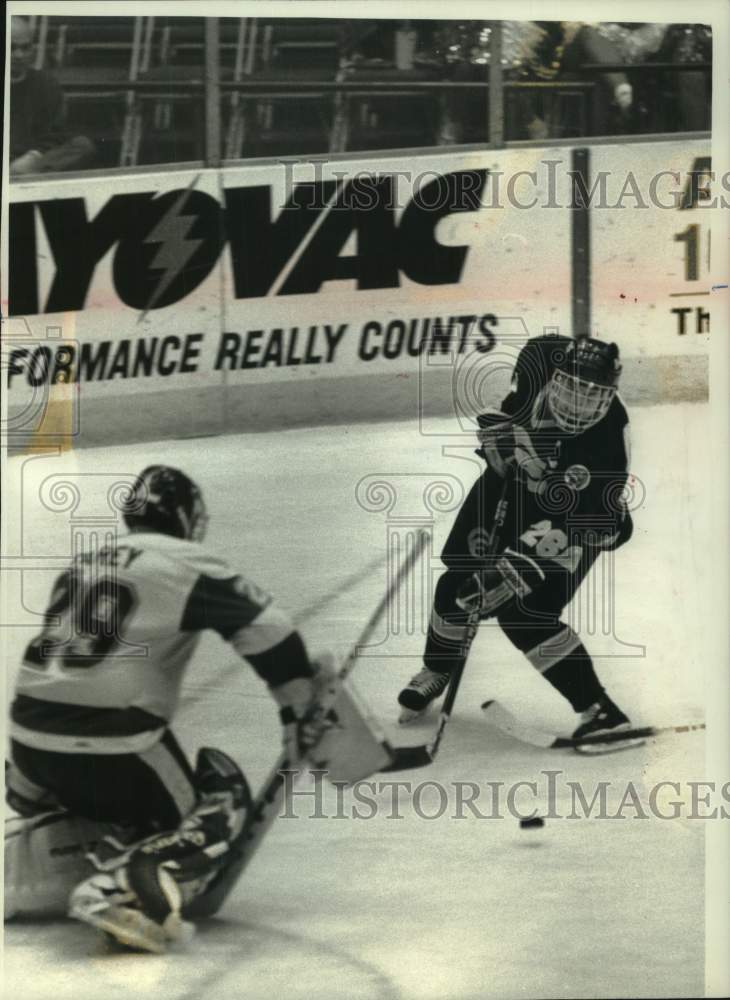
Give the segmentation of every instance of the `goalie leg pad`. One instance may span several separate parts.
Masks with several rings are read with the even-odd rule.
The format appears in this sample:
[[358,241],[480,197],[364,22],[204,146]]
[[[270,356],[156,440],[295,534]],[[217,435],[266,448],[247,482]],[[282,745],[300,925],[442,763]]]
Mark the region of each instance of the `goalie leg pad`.
[[[385,768],[394,759],[394,755],[376,721],[349,683],[344,684],[335,675],[332,663],[330,675],[322,684],[313,714],[318,718],[325,717],[327,725],[322,728],[322,734],[309,751],[306,758],[310,765],[326,771],[331,780],[351,784]],[[215,914],[224,903],[246,864],[246,834],[244,830],[239,844],[234,843],[220,870],[203,892],[188,903],[182,912],[189,919],[199,920]],[[301,757],[292,761],[294,767]]]
[[89,875],[93,868],[85,854],[112,828],[59,811],[30,817],[14,817],[6,820],[4,850],[5,894],[5,920],[18,916],[39,917],[61,917],[66,915],[69,894],[79,881]]
[[106,837],[91,856],[98,873],[76,887],[71,900],[71,915],[110,934],[121,944],[157,953],[166,950],[168,944],[189,938],[193,929],[185,920],[213,914],[206,898],[208,889],[230,863],[231,846],[240,835],[251,800],[248,783],[235,762],[221,751],[205,748],[199,752],[196,770],[196,784],[201,795],[199,803],[175,830],[156,834],[131,844],[114,837]]
[[[240,835],[251,799],[245,779],[240,775],[245,787],[237,786],[235,792],[221,791],[209,793],[184,821],[178,830],[151,838],[134,851],[129,863],[129,882],[139,897],[145,911],[156,919],[161,909],[182,909],[203,893],[210,882],[225,864],[231,843]],[[153,875],[162,868],[172,875],[177,887],[177,891],[168,891],[166,878],[162,878],[159,886],[155,884]]]
[[63,808],[53,793],[30,780],[13,762],[5,761],[5,794],[8,805],[21,816],[28,817],[54,811],[62,811]]

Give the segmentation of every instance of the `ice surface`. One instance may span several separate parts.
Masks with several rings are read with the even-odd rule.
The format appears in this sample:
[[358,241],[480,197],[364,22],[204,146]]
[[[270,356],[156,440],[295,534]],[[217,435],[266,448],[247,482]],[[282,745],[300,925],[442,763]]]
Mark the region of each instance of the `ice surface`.
[[[5,992],[19,1000],[128,1000],[133,997],[196,998],[401,998],[410,1000],[537,997],[635,997],[700,995],[703,989],[703,821],[640,819],[627,807],[623,819],[549,818],[543,830],[522,830],[506,809],[506,792],[516,781],[536,781],[544,815],[547,770],[559,771],[554,809],[562,816],[571,812],[570,781],[581,783],[589,800],[598,782],[609,781],[609,812],[615,812],[629,781],[644,795],[660,779],[682,782],[703,777],[702,733],[663,738],[639,749],[591,759],[527,747],[487,727],[478,706],[495,696],[528,721],[570,725],[570,710],[492,628],[479,635],[438,760],[428,769],[392,777],[413,782],[439,781],[449,801],[441,819],[420,818],[403,792],[393,808],[393,787],[376,788],[377,816],[353,819],[350,811],[371,812],[347,792],[338,804],[327,790],[319,818],[311,818],[313,799],[296,801],[299,818],[279,819],[219,917],[202,927],[187,954],[153,957],[108,954],[89,929],[73,923],[7,925],[5,944]],[[68,512],[52,512],[38,505],[38,487],[50,476],[83,474],[82,502],[75,513],[104,513],[105,473],[129,475],[151,461],[180,465],[201,483],[211,512],[209,543],[276,596],[295,615],[312,650],[332,645],[343,651],[353,642],[386,587],[386,532],[403,537],[408,518],[424,512],[419,500],[428,479],[455,475],[468,488],[479,467],[443,454],[439,420],[417,423],[311,429],[82,451],[10,462],[6,499],[14,525],[23,507],[22,545],[11,535],[9,552],[27,558],[69,554]],[[633,542],[616,555],[615,638],[581,624],[605,685],[637,723],[670,724],[702,721],[708,581],[702,555],[711,549],[701,446],[707,407],[691,405],[635,409],[633,469],[646,488]],[[218,744],[238,759],[254,785],[261,781],[277,755],[279,735],[275,709],[259,679],[212,634],[204,637],[188,676],[176,732],[191,755],[200,743]],[[395,693],[418,666],[423,624],[416,620],[361,660],[353,677],[398,742],[424,743],[434,727],[434,718],[396,732]],[[23,602],[12,602],[9,681],[23,644],[35,632],[53,574],[41,569],[24,574]],[[365,510],[355,499],[360,479],[375,475],[398,483],[398,505],[389,514]],[[476,782],[482,814],[491,811],[486,782],[502,782],[501,818],[479,818],[457,804],[455,782]],[[433,520],[435,550],[442,544],[454,514],[444,510]],[[419,791],[420,813],[432,816],[441,803],[433,787]],[[523,787],[515,803],[529,813],[534,801]]]

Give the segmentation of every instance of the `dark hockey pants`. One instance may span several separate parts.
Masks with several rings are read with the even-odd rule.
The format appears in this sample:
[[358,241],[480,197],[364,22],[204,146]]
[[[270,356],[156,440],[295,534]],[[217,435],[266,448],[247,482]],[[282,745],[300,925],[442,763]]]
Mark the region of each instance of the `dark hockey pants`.
[[146,752],[127,754],[80,754],[51,752],[30,747],[12,740],[11,753],[13,762],[25,778],[40,790],[52,793],[59,805],[75,815],[95,821],[132,827],[142,835],[160,830],[175,829],[196,803],[197,795],[193,770],[173,734],[168,730],[159,743]]
[[[430,670],[449,674],[467,657],[475,629],[470,616],[456,605],[456,596],[461,586],[473,572],[484,565],[478,554],[479,541],[488,538],[501,483],[496,474],[488,470],[475,484],[460,509],[443,550],[441,558],[447,568],[437,582],[423,661]],[[574,633],[561,619],[563,611],[592,567],[601,549],[584,547],[579,564],[573,572],[557,564],[539,590],[519,600],[509,601],[496,616],[496,622],[511,643],[531,660],[543,673],[562,658],[582,649]],[[514,500],[509,506],[502,534],[503,545],[517,537],[522,514]]]

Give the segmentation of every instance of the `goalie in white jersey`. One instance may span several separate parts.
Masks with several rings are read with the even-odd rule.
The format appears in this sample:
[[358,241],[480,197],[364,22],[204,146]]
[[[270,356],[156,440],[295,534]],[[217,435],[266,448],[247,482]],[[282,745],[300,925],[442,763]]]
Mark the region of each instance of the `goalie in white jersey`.
[[195,915],[195,903],[226,865],[228,848],[242,828],[251,797],[245,779],[234,762],[219,750],[202,749],[193,770],[169,727],[177,707],[183,675],[204,630],[213,629],[253,666],[280,706],[285,737],[300,749],[316,741],[323,728],[309,724],[320,680],[299,633],[271,597],[200,545],[208,522],[201,491],[182,471],[153,465],[141,472],[123,512],[129,532],[111,547],[76,559],[54,586],[44,631],[29,645],[17,681],[10,722],[11,761],[6,767],[6,799],[20,816],[6,827],[5,919],[24,914],[55,915],[69,910],[71,915],[101,928],[123,943],[157,952],[188,931],[183,916]]

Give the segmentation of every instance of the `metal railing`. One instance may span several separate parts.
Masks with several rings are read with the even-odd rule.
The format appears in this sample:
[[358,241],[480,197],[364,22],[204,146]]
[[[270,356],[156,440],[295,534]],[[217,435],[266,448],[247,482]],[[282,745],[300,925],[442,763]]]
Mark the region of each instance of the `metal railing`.
[[[504,125],[498,138],[489,113],[489,100],[493,85],[487,82],[410,81],[406,82],[326,81],[221,81],[215,86],[197,78],[173,80],[132,80],[128,82],[103,84],[92,81],[81,81],[65,88],[68,101],[124,98],[127,104],[120,157],[120,166],[133,166],[137,164],[142,131],[141,102],[173,102],[207,98],[213,88],[217,93],[217,112],[205,114],[206,138],[203,159],[207,166],[217,165],[220,161],[241,158],[245,136],[243,105],[267,102],[334,101],[345,98],[339,109],[340,118],[350,113],[349,102],[400,97],[415,98],[452,93],[481,93],[485,95],[484,132],[492,132],[492,139],[483,145],[487,148],[504,148]],[[508,82],[501,87],[503,100],[511,94],[532,92],[579,98],[579,134],[587,135],[588,103],[595,87],[593,82]],[[347,152],[347,142],[337,141],[338,119],[336,104],[327,151],[334,153]],[[229,122],[224,146],[220,123],[220,101],[227,96],[231,98]]]
[[[321,101],[332,117],[326,151],[334,155],[348,152],[349,118],[352,103],[399,97],[425,98],[472,93],[484,95],[483,132],[488,140],[479,146],[494,149],[531,140],[506,139],[505,108],[512,95],[535,94],[577,98],[577,138],[588,138],[590,110],[601,74],[620,72],[629,75],[668,72],[711,72],[711,63],[586,64],[580,68],[594,78],[588,80],[530,81],[505,79],[501,56],[501,22],[492,22],[488,78],[480,81],[420,80],[383,81],[350,78],[342,67],[334,80],[267,80],[254,78],[257,56],[265,65],[271,44],[271,32],[261,31],[256,18],[241,18],[235,38],[232,78],[222,79],[220,25],[219,18],[205,18],[202,74],[174,79],[147,79],[155,33],[155,17],[135,17],[127,79],[112,82],[67,80],[64,93],[68,101],[122,99],[125,111],[120,138],[119,166],[138,166],[144,127],[143,103],[156,101],[155,117],[158,128],[171,125],[171,104],[191,100],[202,101],[202,163],[215,168],[224,160],[241,159],[247,137],[246,107],[266,103],[269,120],[274,102]],[[36,66],[44,65],[49,41],[48,16],[39,17]],[[66,45],[65,32],[57,30],[56,48]],[[229,117],[225,136],[222,129],[224,104]],[[170,39],[162,31],[161,44],[169,47]],[[547,136],[544,143],[560,140],[560,136]],[[436,142],[424,149],[448,147]]]

